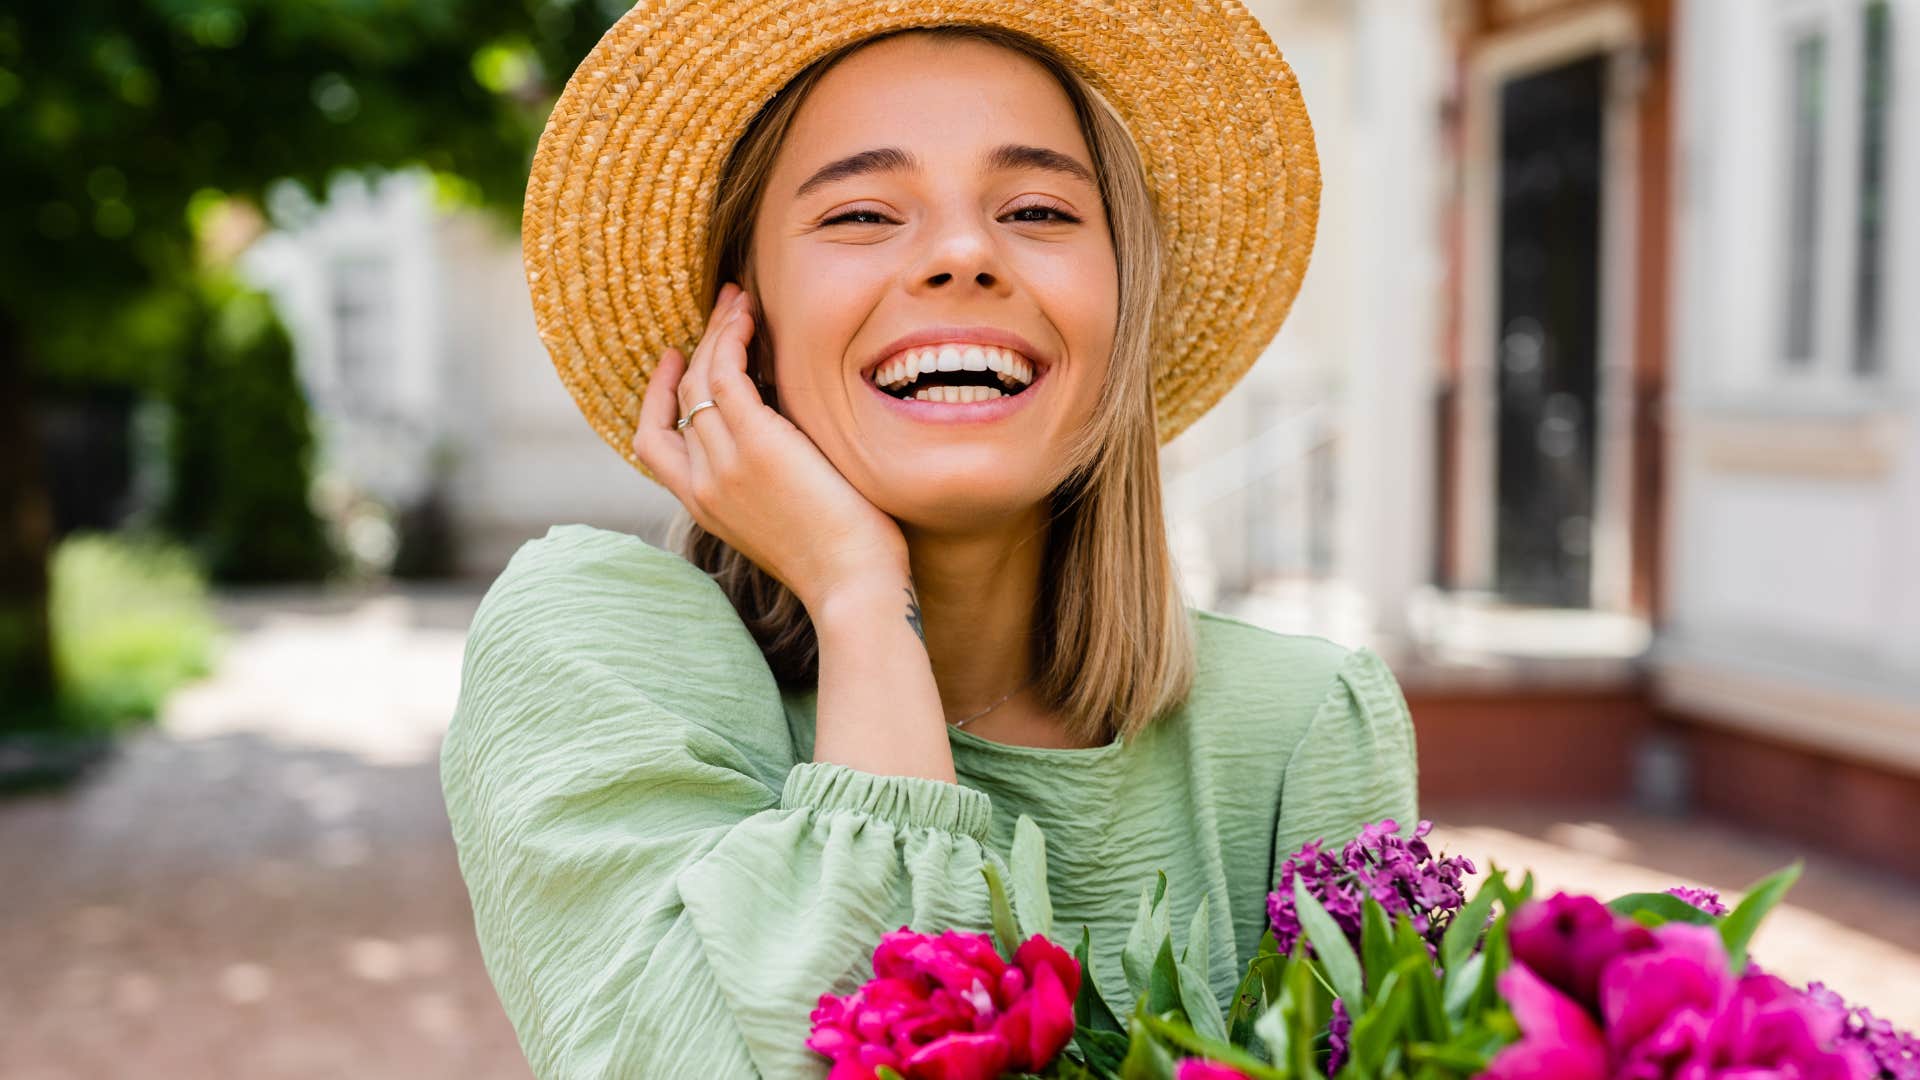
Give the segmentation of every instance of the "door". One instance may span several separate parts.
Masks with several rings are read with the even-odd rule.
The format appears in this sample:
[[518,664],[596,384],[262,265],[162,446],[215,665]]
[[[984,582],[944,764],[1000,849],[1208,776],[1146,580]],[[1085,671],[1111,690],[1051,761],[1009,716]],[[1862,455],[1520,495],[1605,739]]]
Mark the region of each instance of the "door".
[[1591,602],[1600,293],[1605,57],[1596,55],[1507,81],[1500,89],[1498,292],[1495,376],[1497,381],[1496,590],[1508,602],[1586,608]]

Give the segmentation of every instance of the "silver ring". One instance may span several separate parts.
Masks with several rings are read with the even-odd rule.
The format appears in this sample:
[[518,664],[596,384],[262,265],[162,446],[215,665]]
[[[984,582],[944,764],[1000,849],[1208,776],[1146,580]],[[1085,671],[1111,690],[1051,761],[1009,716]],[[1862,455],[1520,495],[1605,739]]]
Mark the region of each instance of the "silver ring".
[[678,419],[676,426],[677,431],[686,428],[694,415],[704,408],[716,406],[716,402],[710,399],[698,403],[691,409],[687,415]]

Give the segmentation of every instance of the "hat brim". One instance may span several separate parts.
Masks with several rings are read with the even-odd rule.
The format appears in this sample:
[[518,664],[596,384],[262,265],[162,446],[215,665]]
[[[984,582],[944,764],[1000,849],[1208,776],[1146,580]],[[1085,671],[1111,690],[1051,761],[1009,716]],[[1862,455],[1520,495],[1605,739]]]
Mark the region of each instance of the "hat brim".
[[1237,383],[1276,335],[1301,285],[1314,243],[1320,195],[1319,165],[1309,118],[1296,78],[1267,33],[1238,0],[1064,2],[863,0],[642,0],[611,27],[568,79],[538,143],[525,196],[522,245],[537,328],[563,382],[596,432],[650,480],[632,445],[645,384],[659,356],[671,346],[690,356],[704,328],[713,284],[704,280],[710,214],[724,159],[757,110],[808,64],[845,44],[896,28],[973,23],[1009,28],[1049,44],[1116,108],[1134,135],[1169,244],[1153,346],[1157,435],[1162,444],[1184,430]]

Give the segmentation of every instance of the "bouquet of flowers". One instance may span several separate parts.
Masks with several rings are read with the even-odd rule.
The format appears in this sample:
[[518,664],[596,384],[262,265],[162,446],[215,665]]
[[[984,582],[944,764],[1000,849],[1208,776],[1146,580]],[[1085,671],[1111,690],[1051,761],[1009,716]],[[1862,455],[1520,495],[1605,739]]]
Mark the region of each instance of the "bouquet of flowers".
[[1011,890],[991,863],[985,868],[993,928],[990,934],[889,932],[874,951],[872,979],[847,996],[821,995],[806,1045],[832,1062],[829,1080],[990,1080],[1004,1076],[1101,1080],[1920,1080],[1920,1042],[1815,983],[1797,989],[1749,960],[1746,944],[1802,869],[1797,863],[1755,883],[1731,911],[1709,891],[1681,888],[1601,900],[1562,892],[1536,899],[1530,871],[1515,885],[1495,866],[1470,900],[1461,889],[1471,861],[1434,855],[1425,841],[1430,821],[1401,838],[1392,819],[1368,825],[1337,854],[1311,842],[1284,861],[1268,904],[1269,927],[1224,1011],[1209,988],[1209,917],[1204,897],[1176,945],[1165,874],[1145,887],[1121,959],[1133,1009],[1122,1022],[1092,984],[1088,929],[1071,952],[1055,940],[1043,835],[1031,819],[1019,818],[1009,864]]

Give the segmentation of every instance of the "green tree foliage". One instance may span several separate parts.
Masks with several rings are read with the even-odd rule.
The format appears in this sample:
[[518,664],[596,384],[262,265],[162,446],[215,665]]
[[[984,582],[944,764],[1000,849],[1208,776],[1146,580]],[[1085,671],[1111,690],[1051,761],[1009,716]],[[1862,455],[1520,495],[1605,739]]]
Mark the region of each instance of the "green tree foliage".
[[[272,184],[285,177],[321,199],[331,173],[344,168],[425,166],[515,230],[532,147],[559,83],[627,5],[589,0],[60,0],[8,5],[0,13],[0,193],[8,210],[0,225],[0,423],[0,460],[37,463],[24,389],[54,380],[121,383],[154,393],[188,394],[175,377],[194,362],[228,375],[240,355],[254,357],[254,376],[285,382],[268,336],[188,361],[209,333],[196,224],[223,198],[261,204]],[[33,466],[0,469],[0,691],[0,728],[16,703],[46,691],[46,501]],[[264,451],[304,435],[280,413],[282,431],[232,437]],[[301,562],[300,544],[291,541],[265,561]],[[255,390],[229,386],[208,393],[252,401]],[[205,507],[215,530],[239,527]],[[214,325],[239,316],[214,305]],[[219,423],[238,423],[239,412],[222,412]]]

